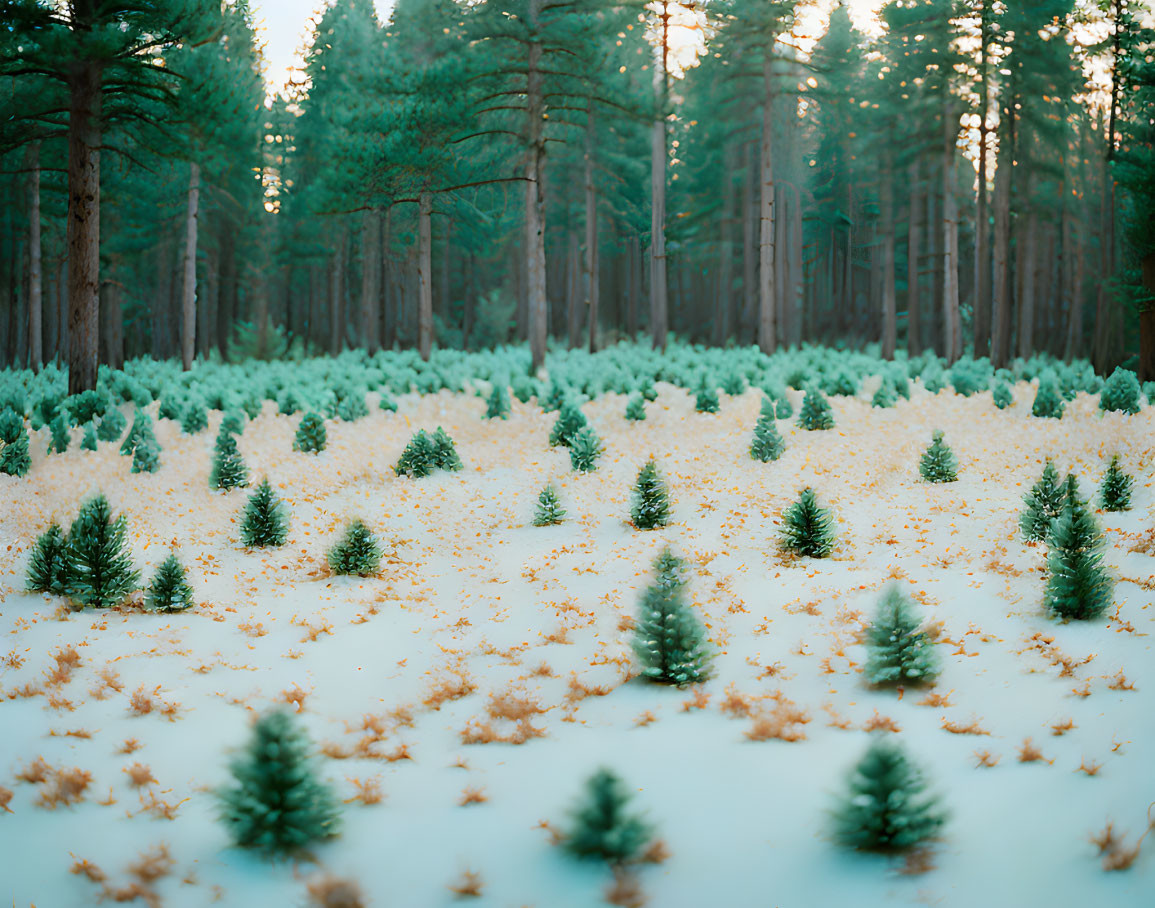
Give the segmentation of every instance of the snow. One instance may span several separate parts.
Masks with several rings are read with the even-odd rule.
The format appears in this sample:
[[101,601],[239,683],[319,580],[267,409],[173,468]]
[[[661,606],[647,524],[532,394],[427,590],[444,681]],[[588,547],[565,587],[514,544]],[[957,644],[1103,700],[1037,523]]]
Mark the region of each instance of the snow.
[[[1154,844],[1127,871],[1104,873],[1090,836],[1110,821],[1134,843],[1155,797],[1154,558],[1129,549],[1152,524],[1152,407],[1135,416],[1102,412],[1082,393],[1059,421],[1030,417],[1031,388],[1019,383],[1013,407],[998,412],[989,395],[929,394],[916,384],[912,400],[883,411],[860,399],[832,398],[836,428],[812,433],[780,420],[786,453],[765,465],[747,455],[760,396],[723,397],[720,414],[695,414],[692,395],[666,384],[640,424],[624,420],[625,397],[609,393],[583,408],[607,448],[595,474],[571,473],[567,451],[546,444],[554,416],[514,401],[509,421],[484,421],[485,400],[469,395],[401,396],[399,412],[328,425],[329,449],[318,456],[291,451],[298,417],[278,416],[270,403],[239,440],[254,483],[267,473],[293,515],[285,547],[246,552],[237,535],[247,491],[213,492],[206,483],[219,413],[197,437],[160,420],[161,471],[136,475],[114,445],[46,457],[47,429],[33,434],[33,469],[24,480],[0,475],[0,711],[0,785],[15,793],[0,821],[0,897],[17,905],[94,905],[101,887],[69,869],[81,859],[101,867],[113,887],[128,885],[127,865],[163,841],[176,866],[152,885],[166,906],[306,904],[305,882],[323,870],[358,880],[372,906],[451,906],[463,870],[481,874],[481,905],[567,908],[600,904],[612,876],[603,866],[575,862],[551,844],[542,820],[562,828],[586,778],[601,764],[620,774],[672,853],[667,862],[638,871],[651,906],[1155,905]],[[353,756],[319,761],[344,800],[357,794],[353,780],[379,779],[385,796],[381,804],[347,803],[341,836],[314,849],[317,865],[267,862],[230,846],[212,799],[252,715],[303,691],[300,716],[315,743]],[[189,570],[199,605],[187,614],[154,615],[132,610],[69,612],[58,598],[22,592],[30,546],[54,517],[67,527],[83,498],[99,489],[128,517],[133,556],[147,579],[173,547]],[[1095,494],[1111,453],[1137,478],[1132,511],[1099,516],[1116,585],[1117,617],[1063,626],[1041,612],[1043,549],[1018,540],[1020,501],[1048,457],[1078,474],[1083,495]],[[901,859],[844,852],[827,839],[826,813],[870,736],[861,726],[876,714],[889,720],[952,814],[926,873],[903,875]],[[632,681],[627,626],[658,550],[668,544],[691,561],[690,593],[718,651],[704,708],[694,708],[695,693]],[[939,636],[941,706],[919,705],[927,690],[872,690],[862,682],[859,631],[888,579],[898,578]],[[788,560],[775,547],[777,518],[807,484],[835,514],[840,542],[830,560]],[[547,710],[530,721],[545,734],[522,743],[462,744],[461,731],[512,685]],[[455,441],[466,469],[415,481],[394,476],[391,468],[414,430],[442,425]],[[330,577],[324,556],[349,518],[360,517],[385,542],[379,578]],[[671,485],[673,525],[647,533],[628,526],[631,484],[651,454]],[[778,699],[806,712],[799,741],[746,739],[754,720],[722,712],[729,686],[768,712]],[[38,803],[43,788],[16,778],[39,755],[53,768],[88,770],[93,779],[79,804],[48,809]],[[918,480],[918,459],[939,427],[960,461],[958,483],[931,485]],[[54,652],[72,645],[82,660],[69,680],[26,697],[16,689],[43,682]],[[538,491],[552,479],[568,516],[558,527],[531,526]],[[463,677],[476,689],[435,709],[424,704],[435,684]],[[612,692],[566,703],[570,676]],[[140,761],[158,780],[138,793],[123,770]],[[134,716],[130,697],[155,691],[153,712]],[[1030,737],[1046,760],[1019,763],[1019,747]],[[466,788],[482,788],[485,802],[458,806]],[[950,734],[973,720],[989,735]],[[149,792],[175,809],[145,811]],[[976,766],[980,749],[999,757],[995,767]],[[102,670],[121,688],[97,694]],[[491,727],[507,737],[516,726],[499,718]],[[1112,689],[1120,670],[1135,689]]]

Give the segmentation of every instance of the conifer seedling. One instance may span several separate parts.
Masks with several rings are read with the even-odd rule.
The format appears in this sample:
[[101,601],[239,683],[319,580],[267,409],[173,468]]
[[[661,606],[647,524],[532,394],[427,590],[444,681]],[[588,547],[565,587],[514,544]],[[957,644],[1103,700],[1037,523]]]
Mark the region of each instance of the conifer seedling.
[[652,457],[640,470],[632,494],[631,520],[636,528],[646,530],[667,526],[670,521],[670,505],[668,488]]
[[621,779],[608,769],[598,770],[586,783],[583,798],[571,813],[572,825],[563,838],[565,850],[579,858],[598,859],[614,864],[626,862],[640,854],[652,835],[651,827],[639,817],[630,815],[625,811],[631,796]]
[[584,427],[588,425],[588,421],[578,405],[569,399],[560,405],[558,416],[549,436],[550,447],[563,446],[570,447],[577,433]]
[[1062,513],[1065,496],[1064,488],[1060,481],[1058,472],[1052,461],[1047,460],[1042,475],[1025,497],[1025,506],[1020,518],[1020,527],[1025,542],[1045,541],[1053,523]]
[[1075,477],[1071,474],[1067,480],[1063,512],[1053,525],[1048,539],[1047,580],[1044,603],[1047,610],[1060,618],[1086,620],[1098,617],[1111,607],[1113,596],[1113,582],[1103,564],[1103,540],[1101,531],[1094,517],[1079,496]]
[[187,579],[186,571],[175,554],[170,554],[159,566],[147,592],[145,603],[148,609],[156,611],[183,611],[193,605],[193,590]]
[[377,572],[382,555],[380,545],[371,530],[360,519],[356,519],[348,525],[340,542],[331,549],[328,556],[329,565],[335,574],[368,577],[373,575]]
[[67,451],[71,441],[70,426],[65,413],[59,413],[49,424],[50,437],[49,450],[56,453],[63,453]]
[[812,489],[806,488],[801,493],[799,499],[788,507],[783,515],[781,545],[786,551],[808,557],[820,558],[828,556],[834,548],[836,541],[833,524],[833,518],[829,511],[820,506]]
[[1100,393],[1099,406],[1102,411],[1116,411],[1134,415],[1141,409],[1141,389],[1135,373],[1120,366],[1116,368],[1104,384]]
[[486,419],[507,419],[510,412],[511,403],[507,386],[502,383],[494,382],[487,399]]
[[777,460],[785,449],[784,441],[778,431],[774,419],[763,414],[759,419],[756,425],[750,448],[750,454],[753,459],[764,463]]
[[321,781],[312,762],[309,739],[291,715],[279,710],[264,715],[255,723],[249,745],[231,763],[232,784],[218,792],[222,820],[235,845],[260,851],[271,857],[297,855],[311,844],[336,835],[338,831],[339,803],[331,788]]
[[808,430],[824,430],[833,429],[834,421],[830,405],[825,395],[817,386],[812,386],[807,390],[800,409],[797,424],[802,428]]
[[463,470],[463,464],[457,452],[454,442],[442,428],[438,427],[431,437],[433,448],[435,465],[440,469],[451,472]]
[[1053,372],[1047,371],[1040,376],[1035,399],[1032,406],[1032,415],[1036,417],[1061,419],[1065,407],[1065,403],[1060,392],[1057,378]]
[[992,392],[992,398],[995,405],[1000,410],[1005,409],[1013,404],[1013,395],[1009,386],[1005,381],[1000,380],[995,385]]
[[876,685],[927,682],[938,674],[938,665],[933,642],[926,634],[918,631],[919,622],[908,599],[897,586],[892,585],[884,591],[873,620],[865,632],[868,656],[863,672],[869,682]]
[[153,429],[151,417],[142,409],[138,408],[135,413],[132,425],[120,448],[120,454],[124,456],[130,456],[139,444],[150,444],[160,449]]
[[11,439],[0,444],[0,473],[22,478],[27,474],[31,466],[31,460],[29,450],[29,439],[21,418],[18,430]]
[[294,450],[309,453],[319,453],[325,450],[327,442],[327,431],[322,417],[316,411],[310,411],[303,416],[295,435],[293,446]]
[[201,399],[197,398],[189,401],[184,409],[181,419],[181,425],[182,433],[189,435],[198,434],[208,427],[207,409]]
[[243,517],[241,529],[241,537],[244,544],[249,547],[274,547],[282,545],[287,540],[289,521],[285,505],[279,501],[266,476],[248,499]]
[[897,402],[897,394],[891,380],[886,376],[872,398],[872,408],[893,408]]
[[155,473],[160,469],[159,446],[155,440],[142,439],[133,447],[131,473]]
[[96,431],[98,440],[109,442],[118,440],[127,425],[127,419],[118,407],[109,405],[99,418],[99,424]]
[[1114,455],[1104,476],[1100,492],[1100,502],[1104,510],[1111,512],[1125,511],[1131,509],[1131,496],[1134,479],[1120,468],[1118,455]]
[[67,538],[59,525],[53,522],[44,533],[37,538],[29,562],[26,587],[29,591],[46,592],[56,595],[64,595],[67,587],[69,558]]
[[246,418],[245,413],[237,409],[232,409],[224,414],[219,429],[219,434],[227,434],[238,436],[243,434]]
[[626,420],[633,421],[644,421],[646,418],[645,405],[645,399],[640,393],[636,392],[628,398],[625,414]]
[[597,470],[597,462],[602,452],[602,445],[599,438],[591,426],[586,425],[577,432],[570,445],[570,456],[572,469],[578,472],[592,472]]
[[407,475],[413,478],[421,478],[431,474],[436,467],[436,451],[431,437],[423,429],[417,431],[411,438],[394,468],[396,475]]
[[921,458],[919,468],[921,477],[927,482],[936,483],[953,482],[957,480],[957,459],[944,440],[944,433],[940,430],[935,430],[932,435],[932,442]]
[[68,533],[66,595],[81,606],[111,607],[118,605],[138,586],[140,575],[133,566],[126,540],[127,520],[123,514],[113,520],[109,503],[103,495],[98,494],[83,504]]
[[98,448],[98,433],[96,427],[92,421],[85,424],[80,446],[81,450],[90,451],[96,451]]
[[210,488],[225,490],[248,485],[248,471],[237,445],[237,440],[234,434],[222,430],[218,436],[215,446],[214,457],[210,472],[209,481]]
[[548,484],[540,491],[532,524],[539,527],[561,524],[564,520],[566,513],[552,484]]
[[633,631],[632,648],[642,667],[642,675],[652,681],[680,686],[702,682],[709,677],[711,660],[705,630],[685,598],[684,563],[665,548],[655,563],[655,580],[643,593],[639,616]]
[[899,744],[884,738],[876,738],[854,768],[849,779],[849,791],[833,812],[833,836],[838,844],[859,850],[889,852],[906,850],[938,835],[947,818],[936,797],[928,792],[921,773],[908,758]]
[[696,392],[695,405],[696,412],[705,413],[717,413],[720,408],[720,403],[717,390],[707,384],[704,378]]

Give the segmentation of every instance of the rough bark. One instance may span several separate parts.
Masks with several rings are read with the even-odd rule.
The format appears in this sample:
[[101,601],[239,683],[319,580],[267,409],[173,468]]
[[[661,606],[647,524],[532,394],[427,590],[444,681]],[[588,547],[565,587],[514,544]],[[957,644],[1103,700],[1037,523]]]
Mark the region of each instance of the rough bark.
[[665,351],[668,332],[668,280],[665,231],[667,138],[665,115],[665,76],[664,66],[655,70],[655,92],[657,96],[657,113],[651,128],[651,182],[652,204],[650,262],[650,327],[652,344],[655,349]]
[[909,202],[908,219],[907,256],[907,347],[909,355],[913,356],[922,352],[919,271],[921,226],[920,219],[922,206],[919,191],[919,168],[917,160],[910,162],[908,169]]
[[378,349],[379,339],[377,327],[379,322],[378,306],[379,302],[379,260],[380,244],[378,239],[379,225],[378,211],[370,209],[362,212],[361,237],[361,274],[360,329],[361,341],[367,351],[371,353]]
[[[1140,332],[1139,343],[1139,367],[1138,374],[1139,380],[1144,382],[1155,381],[1155,308],[1149,307],[1139,313]],[[1149,291],[1155,294],[1155,253],[1146,255],[1142,262],[1143,285]]]
[[991,293],[991,271],[986,178],[989,128],[987,122],[990,100],[990,63],[987,51],[993,18],[993,0],[980,0],[979,56],[980,96],[979,152],[976,207],[974,283],[974,354],[975,358],[989,356],[991,351],[992,308]]
[[543,180],[545,149],[543,126],[545,107],[541,66],[543,48],[539,31],[542,0],[529,0],[529,25],[530,35],[527,66],[527,136],[525,226],[527,263],[526,268],[526,292],[529,339],[533,372],[539,370],[544,364],[548,334],[548,305],[546,287],[545,218]]
[[757,244],[755,235],[758,215],[758,204],[755,199],[755,191],[758,171],[755,165],[755,146],[752,142],[747,145],[746,162],[746,178],[743,182],[743,197],[741,206],[743,225],[743,302],[741,322],[741,338],[743,343],[751,343],[756,331],[755,325],[758,300],[757,275]]
[[418,256],[419,309],[418,316],[418,345],[421,358],[427,361],[430,357],[433,338],[432,280],[432,232],[431,228],[432,194],[426,190],[419,195]]
[[27,293],[29,350],[29,367],[37,371],[43,364],[42,279],[40,176],[40,142],[33,142],[27,148],[25,165],[28,172],[28,289]]
[[343,223],[339,228],[331,261],[329,305],[329,353],[339,354],[344,347],[344,316],[345,274],[347,247],[347,230]]
[[68,208],[67,221],[68,279],[69,395],[95,389],[97,381],[99,312],[99,243],[101,111],[102,86],[100,66],[94,61],[80,60],[72,63],[69,75],[70,104],[68,136]]
[[597,207],[597,197],[594,179],[595,121],[593,108],[591,100],[587,107],[587,117],[585,139],[585,230],[584,281],[586,295],[588,326],[588,348],[591,353],[596,352],[599,311],[599,261]]
[[950,364],[961,356],[962,348],[958,271],[958,223],[955,156],[958,126],[958,121],[952,109],[953,105],[948,101],[943,113],[942,160],[942,200],[943,346],[943,354]]
[[[1005,124],[1005,130],[1000,137],[1000,149],[995,178],[994,211],[994,238],[992,283],[995,309],[992,330],[991,361],[996,368],[1006,367],[1010,358],[1012,323],[1012,303],[1010,265],[1010,208],[1013,165],[1014,123],[1012,115]],[[1003,116],[1008,117],[1008,110],[1004,107]]]
[[183,264],[183,284],[181,301],[181,332],[180,341],[182,366],[185,371],[191,369],[196,352],[196,326],[197,304],[196,265],[198,234],[198,217],[200,186],[200,168],[198,163],[192,161],[189,166],[189,176],[185,231],[185,246]]
[[1038,241],[1036,215],[1033,209],[1028,214],[1022,237],[1022,252],[1018,261],[1021,283],[1021,296],[1019,300],[1017,347],[1018,356],[1026,358],[1034,352],[1033,345],[1035,293],[1037,270],[1036,258]]
[[894,256],[895,246],[892,158],[888,148],[884,153],[880,190],[880,211],[882,235],[881,262],[882,271],[881,282],[881,355],[887,359],[893,359],[896,349],[897,327]]
[[722,183],[722,208],[720,220],[719,251],[719,281],[716,312],[714,318],[715,331],[714,343],[722,346],[733,333],[733,296],[732,291],[733,281],[732,214],[734,202],[733,167],[733,152],[728,144],[723,154]]
[[760,201],[759,214],[759,247],[758,346],[766,354],[772,353],[776,345],[776,303],[774,213],[775,188],[773,178],[773,148],[772,143],[774,91],[772,73],[772,59],[767,49],[762,65],[763,97],[759,168]]

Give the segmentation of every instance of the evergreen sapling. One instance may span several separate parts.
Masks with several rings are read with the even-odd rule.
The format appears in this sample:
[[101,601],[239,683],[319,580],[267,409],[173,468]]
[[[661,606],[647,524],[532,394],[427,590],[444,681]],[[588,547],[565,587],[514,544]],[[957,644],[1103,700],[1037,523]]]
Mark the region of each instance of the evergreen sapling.
[[992,398],[995,405],[1000,410],[1005,409],[1013,404],[1014,398],[1009,386],[1005,381],[999,380],[995,385],[992,392]]
[[1061,618],[1085,620],[1098,617],[1111,606],[1113,594],[1113,583],[1102,563],[1103,555],[1103,541],[1100,529],[1091,513],[1079,497],[1075,476],[1068,476],[1063,514],[1054,522],[1048,541],[1049,547],[1047,561],[1048,574],[1044,603],[1047,610]]
[[793,414],[793,407],[784,391],[775,397],[773,402],[774,410],[774,417],[777,419],[789,419]]
[[487,399],[486,419],[507,419],[510,412],[511,403],[507,386],[503,383],[494,382]]
[[371,530],[361,520],[357,519],[349,524],[340,542],[331,549],[328,555],[329,565],[335,574],[368,577],[376,574],[382,555],[380,545]]
[[1105,383],[1100,393],[1099,406],[1102,411],[1117,411],[1133,415],[1139,412],[1141,407],[1140,398],[1140,386],[1135,373],[1122,367],[1117,367]]
[[298,854],[308,845],[338,834],[339,802],[330,788],[319,779],[310,757],[310,741],[290,715],[280,710],[263,715],[255,724],[249,746],[230,764],[234,783],[218,792],[222,820],[236,846],[256,849],[274,857]]
[[642,666],[642,675],[656,682],[681,686],[702,682],[710,676],[710,656],[704,628],[685,599],[682,561],[665,548],[655,563],[655,582],[643,592],[639,616],[633,631],[632,648]]
[[303,416],[295,434],[293,449],[299,451],[307,453],[319,453],[325,450],[327,443],[327,431],[322,417],[316,411],[310,411]]
[[628,399],[625,414],[625,419],[629,421],[644,421],[646,418],[645,405],[645,399],[640,393],[634,392]]
[[58,413],[48,425],[50,433],[49,451],[62,454],[68,450],[71,440],[69,421],[64,413]]
[[193,590],[187,580],[186,571],[175,554],[170,554],[159,566],[147,592],[145,604],[148,609],[155,611],[183,611],[193,605]]
[[1131,496],[1134,479],[1122,471],[1119,465],[1119,457],[1114,455],[1104,476],[1100,492],[1100,502],[1104,510],[1111,512],[1125,511],[1131,509]]
[[1052,461],[1047,460],[1042,475],[1025,497],[1025,506],[1020,518],[1020,526],[1024,542],[1034,542],[1046,540],[1052,525],[1062,512],[1065,495],[1064,488],[1060,481],[1058,472]]
[[160,449],[153,430],[151,417],[142,409],[138,408],[135,413],[133,423],[120,448],[120,454],[124,456],[130,456],[139,444],[150,444]]
[[753,459],[764,463],[777,460],[785,449],[784,441],[778,431],[774,419],[763,414],[759,419],[756,425],[750,447],[750,454]]
[[90,451],[94,451],[98,450],[98,433],[96,427],[92,421],[85,424],[80,446],[81,450]]
[[18,422],[14,433],[6,426],[3,439],[0,443],[0,472],[15,477],[24,477],[28,472],[31,465],[28,434],[25,429],[22,417],[17,417]]
[[947,818],[936,797],[928,793],[921,773],[910,761],[899,744],[880,737],[873,742],[850,774],[848,795],[841,800],[833,815],[833,834],[838,844],[859,850],[889,852],[909,849],[937,835]]
[[953,482],[957,480],[957,459],[944,440],[944,433],[940,430],[935,430],[932,435],[932,442],[921,458],[919,468],[921,477],[927,482],[936,483]]
[[642,530],[648,530],[667,526],[670,521],[670,506],[668,489],[658,470],[655,461],[651,458],[640,470],[632,495],[633,499],[631,514],[632,521],[635,527]]
[[181,418],[181,425],[182,433],[189,435],[198,434],[208,428],[207,410],[203,402],[198,398],[189,399]]
[[570,456],[572,469],[578,472],[592,472],[597,470],[597,462],[602,452],[602,444],[596,433],[591,426],[586,425],[577,432],[570,445]]
[[563,522],[566,512],[561,506],[559,498],[552,484],[548,484],[540,491],[532,524],[539,527],[559,524]]
[[438,427],[432,437],[435,465],[442,470],[453,472],[463,470],[463,464],[458,454],[454,443],[442,427]]
[[652,835],[651,829],[640,817],[627,815],[626,808],[631,796],[625,785],[612,771],[603,768],[598,770],[586,783],[583,799],[571,813],[572,825],[563,838],[565,850],[580,858],[600,859],[613,864],[623,863],[639,855]]
[[781,535],[781,545],[787,551],[799,555],[817,558],[827,557],[835,547],[836,539],[833,527],[833,518],[829,511],[818,505],[813,489],[805,488],[797,501],[790,505],[784,513]]
[[1039,382],[1034,402],[1032,406],[1032,415],[1036,417],[1061,419],[1065,407],[1065,403],[1060,393],[1057,378],[1053,372],[1048,370],[1039,376]]
[[551,447],[562,446],[570,447],[577,433],[584,427],[588,425],[588,421],[578,405],[571,400],[567,400],[559,407],[558,416],[549,436],[549,443]]
[[832,429],[834,425],[834,420],[829,402],[821,390],[815,385],[807,390],[799,412],[798,425],[802,428],[808,430],[825,430]]
[[893,384],[889,377],[884,377],[879,387],[872,398],[872,408],[893,408],[897,402],[897,394]]
[[284,504],[280,502],[266,477],[259,484],[248,500],[243,517],[241,529],[241,537],[244,544],[249,547],[273,547],[282,545],[287,538],[289,521]]
[[84,503],[68,534],[66,596],[81,606],[112,607],[120,604],[130,592],[138,588],[140,576],[133,566],[126,542],[127,524],[124,514],[113,520],[109,503],[103,495],[98,494]]
[[696,392],[695,407],[696,412],[705,413],[717,413],[720,408],[720,403],[717,391],[712,387],[707,384],[707,380],[703,378]]
[[122,411],[117,407],[110,405],[100,417],[96,433],[99,440],[109,442],[118,440],[127,425],[127,420]]
[[38,537],[30,558],[26,586],[29,591],[46,592],[56,595],[64,595],[67,587],[69,559],[67,538],[59,525],[53,522],[44,533]]
[[430,475],[436,467],[436,454],[432,439],[422,428],[416,432],[411,438],[394,468],[396,475],[407,475],[413,478],[420,478]]
[[896,586],[890,586],[883,594],[872,622],[865,633],[868,655],[864,670],[867,680],[876,685],[926,682],[938,674],[938,663],[935,655],[933,642],[927,634],[918,631],[919,622],[909,601]]
[[210,488],[225,490],[248,485],[248,471],[238,448],[236,435],[222,430],[216,440],[213,463],[210,470],[209,483]]
[[158,443],[154,439],[151,441],[143,439],[133,447],[131,473],[156,473],[160,467],[159,455],[160,451]]

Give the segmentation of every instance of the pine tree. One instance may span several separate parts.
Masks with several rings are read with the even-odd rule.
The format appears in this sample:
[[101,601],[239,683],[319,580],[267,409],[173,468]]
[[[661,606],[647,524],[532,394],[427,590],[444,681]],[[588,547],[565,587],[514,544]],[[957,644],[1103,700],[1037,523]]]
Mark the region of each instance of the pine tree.
[[640,607],[640,613],[633,632],[632,648],[642,666],[642,674],[653,681],[681,686],[705,681],[710,676],[708,645],[704,628],[685,599],[684,563],[666,548],[655,562],[655,582],[644,591]]
[[381,547],[371,530],[360,519],[356,519],[348,525],[342,538],[329,552],[328,561],[333,572],[340,575],[372,576],[377,572],[382,555]]
[[22,414],[10,407],[4,407],[0,412],[0,445],[13,444],[24,431],[24,419]]
[[1044,601],[1046,609],[1064,619],[1092,619],[1104,613],[1112,603],[1113,583],[1102,563],[1103,540],[1101,531],[1093,516],[1079,496],[1075,476],[1069,475],[1067,481],[1063,513],[1053,524],[1047,541],[1049,547],[1047,561],[1048,575]]
[[927,482],[936,483],[953,482],[957,480],[957,459],[944,440],[944,433],[940,430],[935,430],[932,435],[932,442],[921,458],[919,468],[921,477]]
[[635,392],[628,399],[625,414],[626,420],[633,421],[642,421],[646,420],[645,399],[640,393]]
[[70,427],[67,417],[64,413],[60,413],[49,422],[50,438],[49,450],[56,453],[63,453],[67,451],[71,442]]
[[884,377],[879,387],[873,396],[872,403],[872,408],[893,408],[897,402],[897,395],[893,384],[889,377]]
[[29,450],[29,439],[21,418],[18,431],[12,439],[4,442],[0,448],[0,473],[22,478],[27,474],[31,466],[31,460]]
[[834,838],[841,845],[860,850],[891,852],[905,850],[937,835],[947,818],[937,799],[928,793],[921,773],[909,760],[899,744],[879,737],[870,746],[851,774],[849,782],[849,793],[838,805],[833,815]]
[[310,453],[319,453],[325,450],[327,442],[327,433],[323,418],[313,410],[303,416],[295,435],[293,446],[294,450]]
[[183,433],[187,435],[198,434],[208,428],[207,410],[202,400],[197,397],[188,401],[181,417],[181,428]]
[[490,392],[487,398],[487,407],[485,415],[485,419],[508,419],[511,404],[507,385],[495,381],[492,385]]
[[751,458],[764,463],[777,460],[785,449],[784,441],[778,431],[774,419],[763,414],[759,419],[756,425],[750,448]]
[[88,422],[85,425],[80,446],[81,450],[92,451],[98,450],[98,432],[93,422]]
[[631,795],[623,783],[611,770],[601,768],[587,781],[583,799],[571,813],[573,825],[563,838],[565,850],[578,857],[600,859],[614,864],[628,861],[638,855],[652,836],[652,830],[640,817],[627,815],[626,808]]
[[242,847],[253,848],[274,856],[295,854],[314,842],[337,835],[340,804],[331,789],[319,779],[311,760],[309,740],[290,715],[280,710],[263,715],[254,725],[252,737],[245,751],[232,761],[231,768],[234,784],[218,792],[222,819],[234,843]]
[[793,408],[787,395],[783,391],[773,399],[773,414],[775,419],[789,419],[793,414]]
[[232,409],[224,414],[219,429],[219,434],[227,434],[237,436],[242,435],[244,431],[246,417],[242,410]]
[[566,516],[566,512],[561,506],[559,498],[552,484],[548,484],[540,491],[533,520],[533,526],[546,526],[560,524]]
[[99,419],[99,424],[96,431],[97,438],[101,441],[111,442],[119,439],[127,424],[127,419],[119,408],[114,406],[108,406]]
[[1052,461],[1047,460],[1042,475],[1025,497],[1025,506],[1020,518],[1020,527],[1025,542],[1045,541],[1053,523],[1062,514],[1065,493],[1056,468]]
[[718,394],[715,388],[708,385],[704,377],[696,392],[695,405],[696,412],[711,413],[717,413],[720,408],[720,403]]
[[592,472],[597,470],[597,462],[602,452],[602,443],[593,428],[587,425],[582,428],[576,433],[570,445],[571,468],[579,472]]
[[151,418],[142,408],[137,408],[132,425],[120,448],[120,454],[124,456],[132,455],[137,445],[144,443],[159,447],[153,428]]
[[1036,417],[1061,419],[1065,407],[1065,403],[1060,393],[1057,378],[1053,372],[1048,370],[1039,376],[1039,382],[1034,402],[1032,406],[1032,415]]
[[62,595],[66,592],[68,576],[68,541],[62,529],[57,523],[53,522],[44,533],[38,537],[29,560],[27,580],[27,590]]
[[873,684],[884,684],[909,682],[918,683],[932,679],[939,671],[932,640],[924,633],[918,631],[919,623],[907,598],[898,587],[892,585],[883,593],[874,618],[866,633],[868,656],[864,670],[867,680]]
[[635,527],[642,530],[648,530],[667,526],[670,521],[670,505],[668,488],[652,457],[640,470],[632,494],[631,518]]
[[1135,373],[1120,366],[1116,368],[1112,374],[1105,383],[1100,393],[1099,408],[1104,411],[1118,411],[1133,415],[1140,411],[1140,386]]
[[159,446],[155,439],[151,441],[144,439],[136,444],[133,450],[131,473],[155,473],[160,469]]
[[828,556],[835,546],[836,540],[831,513],[818,505],[813,489],[805,488],[797,501],[788,507],[784,513],[781,535],[781,544],[785,550],[803,556],[819,558]]
[[213,463],[210,471],[209,482],[210,488],[227,490],[248,485],[248,471],[237,445],[237,440],[234,434],[222,430],[216,440]]
[[434,461],[437,468],[451,472],[463,470],[463,464],[457,452],[454,442],[442,428],[438,427],[431,437],[434,455]]
[[282,545],[287,538],[289,521],[285,506],[277,497],[266,476],[249,497],[243,517],[241,529],[241,537],[244,544],[249,547],[273,547]]
[[559,408],[558,415],[549,437],[549,443],[551,447],[562,446],[571,447],[574,438],[580,430],[588,425],[588,421],[578,405],[570,400],[566,400]]
[[833,428],[834,421],[830,405],[825,395],[816,385],[812,385],[807,391],[800,409],[797,424],[802,428],[808,430],[827,430]]
[[133,566],[126,542],[127,522],[123,514],[113,520],[109,503],[103,495],[99,494],[84,503],[68,534],[66,596],[82,606],[111,607],[120,604],[130,592],[138,587],[140,576]]
[[1013,395],[1009,386],[1005,381],[999,380],[995,385],[992,392],[992,398],[995,405],[1000,410],[1005,409],[1012,405],[1014,401]]
[[1120,468],[1118,455],[1114,455],[1104,476],[1100,492],[1100,501],[1104,510],[1113,512],[1129,510],[1131,506],[1131,493],[1134,480]]
[[436,450],[432,439],[423,429],[417,431],[411,438],[394,468],[396,475],[400,476],[404,474],[414,478],[420,478],[430,475],[436,467]]
[[180,562],[175,554],[170,554],[159,566],[148,589],[146,597],[146,607],[155,611],[183,611],[193,605],[193,590],[187,579],[186,570]]

